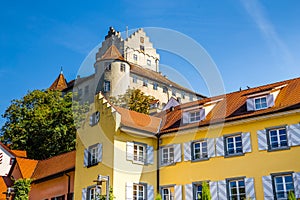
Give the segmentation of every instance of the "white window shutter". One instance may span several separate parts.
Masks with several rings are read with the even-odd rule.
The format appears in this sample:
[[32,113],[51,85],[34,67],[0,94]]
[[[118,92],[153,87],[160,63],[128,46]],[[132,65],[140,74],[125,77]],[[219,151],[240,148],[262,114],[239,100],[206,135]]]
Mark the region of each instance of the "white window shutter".
[[254,183],[254,179],[252,178],[246,178],[244,179],[245,183],[246,197],[247,198],[248,198],[252,200],[256,200],[255,193]]
[[185,124],[189,123],[189,112],[183,112],[182,114],[182,118],[183,124]]
[[267,106],[270,107],[274,106],[274,99],[273,94],[268,94],[266,98],[267,102]]
[[203,109],[200,109],[200,121],[205,120],[205,109],[201,108]]
[[133,200],[133,183],[131,182],[127,182],[126,185],[126,200]]
[[97,194],[96,200],[100,200],[99,199],[98,195],[101,195],[101,190],[100,186],[96,186],[95,190],[96,192],[96,196]]
[[147,200],[154,200],[154,187],[151,185],[147,185]]
[[259,150],[266,150],[268,149],[268,145],[267,140],[266,130],[258,130],[257,132],[258,144]]
[[174,144],[174,161],[175,163],[180,162],[181,162],[181,144]]
[[98,149],[98,156],[97,160],[98,162],[102,162],[102,158],[103,150],[102,146],[104,146],[100,143],[97,145]]
[[300,124],[293,124],[289,126],[288,127],[287,132],[288,136],[288,139],[291,146],[299,146],[300,144]]
[[246,100],[247,110],[247,111],[251,111],[255,110],[254,103],[254,99],[253,98],[249,98]]
[[293,173],[293,178],[294,186],[295,196],[297,199],[300,198],[300,172],[296,172],[298,173]]
[[216,139],[212,138],[208,138],[207,141],[208,155],[209,158],[214,157],[215,157],[215,147],[214,140]]
[[193,191],[192,184],[186,184],[185,187],[185,200],[193,200]]
[[224,180],[220,180],[222,181],[218,181],[218,194],[219,200],[227,200],[227,192],[226,181]]
[[243,149],[243,153],[247,153],[252,151],[251,143],[251,139],[250,134],[249,132],[245,133],[242,133],[242,141]]
[[153,146],[151,146],[147,145],[147,164],[154,164],[154,151]]
[[92,126],[93,126],[94,122],[94,116],[95,118],[94,114],[95,113],[91,114],[90,118],[89,119],[89,125]]
[[216,156],[224,156],[224,138],[222,137],[218,137],[220,138],[216,138]]
[[272,183],[272,177],[270,176],[263,176],[262,179],[263,184],[264,198],[266,200],[274,200],[273,188]]
[[191,142],[188,142],[184,143],[184,161],[190,161],[191,159]]
[[84,151],[84,167],[87,167],[89,163],[89,151],[90,150],[86,149]]
[[87,190],[88,189],[84,188],[82,190],[82,200],[87,200]]
[[211,196],[211,200],[218,200],[218,186],[217,182],[209,182],[210,192]]
[[175,185],[174,189],[175,191],[175,200],[182,200],[182,186],[180,185]]
[[126,154],[127,160],[132,161],[134,156],[133,153],[134,155],[134,143],[132,142],[127,142],[127,147]]

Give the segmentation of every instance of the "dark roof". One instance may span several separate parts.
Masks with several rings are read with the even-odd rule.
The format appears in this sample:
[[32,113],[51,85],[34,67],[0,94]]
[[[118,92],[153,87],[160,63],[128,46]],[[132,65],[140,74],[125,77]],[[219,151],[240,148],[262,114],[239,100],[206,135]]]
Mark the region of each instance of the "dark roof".
[[[257,87],[231,93],[210,98],[206,98],[201,100],[188,103],[180,105],[175,107],[173,111],[168,110],[164,112],[155,115],[163,119],[161,131],[162,134],[176,131],[190,128],[194,128],[198,127],[207,126],[213,123],[227,122],[237,120],[281,112],[300,108],[300,78],[296,78],[294,79],[288,80]],[[255,111],[247,111],[246,102],[248,96],[253,94],[258,93],[269,91],[275,88],[281,86],[285,86],[279,89],[280,91],[276,99],[274,106],[269,108]],[[196,123],[184,124],[181,123],[183,110],[189,108],[198,106],[215,100],[219,100],[214,107],[211,112],[207,115],[205,120]]]

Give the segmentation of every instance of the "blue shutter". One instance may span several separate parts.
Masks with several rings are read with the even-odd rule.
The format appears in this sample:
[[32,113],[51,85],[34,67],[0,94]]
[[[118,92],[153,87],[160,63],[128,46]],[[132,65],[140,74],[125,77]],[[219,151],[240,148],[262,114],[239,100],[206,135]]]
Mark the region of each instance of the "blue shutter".
[[154,187],[151,185],[147,185],[147,200],[154,200]]
[[100,186],[96,186],[95,190],[96,194],[96,200],[97,200],[101,199],[99,197],[100,194],[101,196],[101,190]]
[[189,112],[183,112],[182,115],[182,120],[183,124],[185,124],[189,123]]
[[87,200],[87,190],[88,189],[84,188],[82,190],[82,200]]
[[295,196],[296,198],[300,198],[300,172],[296,172],[298,173],[293,173],[293,178],[294,186]]
[[180,162],[181,162],[181,144],[174,144],[174,161],[175,163]]
[[216,156],[224,156],[224,138],[222,137],[218,137],[220,138],[216,138]]
[[154,151],[153,146],[151,146],[147,145],[147,164],[153,164],[154,162]]
[[269,96],[268,94],[266,98],[267,102],[267,106],[270,107],[274,106],[274,99],[273,94],[269,94]]
[[184,161],[190,161],[191,159],[191,142],[188,142],[184,143]]
[[255,193],[254,183],[254,179],[252,178],[246,178],[244,179],[245,183],[246,197],[252,200],[256,200]]
[[175,200],[182,200],[182,186],[180,185],[175,185],[174,189],[175,191]]
[[258,144],[259,150],[267,150],[268,148],[267,138],[266,134],[266,130],[260,130],[258,131],[257,132]]
[[227,200],[227,194],[226,181],[224,180],[220,180],[222,181],[218,181],[218,194],[219,200]]
[[251,152],[252,150],[251,146],[251,142],[250,133],[248,132],[246,133],[242,133],[242,141],[243,149],[243,153]]
[[205,120],[205,109],[201,108],[203,109],[200,109],[200,121]]
[[253,98],[250,98],[246,100],[247,107],[247,111],[251,111],[255,110],[254,103],[254,102]]
[[291,146],[299,146],[300,144],[300,124],[293,124],[289,126],[287,130],[288,135],[288,139]]
[[193,191],[192,184],[186,184],[185,187],[185,200],[193,200]]
[[127,182],[126,185],[126,200],[133,200],[133,183],[131,182]]
[[84,151],[84,167],[87,167],[89,164],[89,151],[90,150],[86,149]]
[[102,149],[102,145],[100,142],[97,146],[98,150],[98,156],[97,160],[98,162],[102,162],[102,151],[103,153]]
[[273,188],[272,184],[272,180],[271,176],[263,176],[262,179],[263,184],[264,196],[264,200],[274,200]]
[[207,141],[208,155],[209,159],[211,157],[215,157],[215,151],[214,138],[208,138]]
[[134,158],[133,152],[134,154],[134,143],[132,142],[127,142],[127,146],[126,155],[127,160],[132,161],[133,161],[133,156]]
[[211,200],[218,200],[218,186],[217,182],[209,182],[210,192],[211,196]]

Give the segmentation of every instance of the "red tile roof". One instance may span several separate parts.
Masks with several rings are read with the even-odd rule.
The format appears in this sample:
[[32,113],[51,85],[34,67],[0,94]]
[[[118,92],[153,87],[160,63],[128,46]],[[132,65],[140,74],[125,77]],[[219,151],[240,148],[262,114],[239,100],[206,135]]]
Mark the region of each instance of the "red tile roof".
[[37,160],[33,160],[24,158],[18,158],[17,156],[16,160],[17,164],[18,165],[23,178],[31,178],[32,175],[36,167],[38,162]]
[[123,56],[121,54],[115,45],[111,45],[101,57],[101,60],[112,59],[124,60]]
[[67,88],[68,86],[67,87],[67,82],[63,74],[61,73],[60,73],[56,80],[55,80],[49,88],[51,90],[57,90],[61,91]]
[[39,161],[33,174],[31,178],[35,180],[37,180],[53,175],[69,170],[74,169],[75,167],[75,163],[76,151],[72,151],[70,152],[58,155],[48,159]]
[[27,157],[27,152],[22,150],[11,150],[15,155],[16,157],[20,157],[25,158]]
[[[163,121],[161,131],[162,134],[176,131],[189,128],[193,128],[197,127],[206,126],[213,123],[219,123],[223,121],[227,122],[241,119],[253,117],[296,109],[300,108],[300,78],[296,78],[294,79],[288,80],[257,87],[231,93],[210,98],[206,98],[201,100],[180,105],[174,108],[174,111],[169,111],[163,112],[155,116],[163,118]],[[274,106],[269,108],[255,111],[247,111],[246,106],[246,101],[249,95],[266,91],[270,91],[276,87],[282,86],[285,85],[287,86],[281,88],[279,93],[276,99]],[[198,123],[183,124],[181,122],[183,110],[191,107],[195,107],[214,100],[219,100],[217,99],[221,99],[212,110],[206,117],[206,119]]]
[[5,192],[7,191],[7,186],[4,180],[4,179],[5,178],[0,176],[0,200],[6,200],[6,195],[2,193]]

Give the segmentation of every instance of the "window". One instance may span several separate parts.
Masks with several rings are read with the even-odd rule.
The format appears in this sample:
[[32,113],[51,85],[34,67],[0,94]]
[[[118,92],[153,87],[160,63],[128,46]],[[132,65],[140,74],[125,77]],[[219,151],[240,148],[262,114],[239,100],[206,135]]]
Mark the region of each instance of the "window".
[[267,100],[266,96],[262,97],[256,98],[254,100],[255,107],[255,110],[258,110],[267,108]]
[[269,129],[268,132],[269,145],[269,149],[273,149],[284,148],[288,147],[287,134],[286,128],[284,127],[281,128]]
[[200,183],[195,183],[197,184],[193,184],[194,194],[194,199],[196,200],[200,200],[202,196],[202,184]]
[[193,156],[193,160],[196,160],[208,158],[207,141],[198,141],[193,143],[192,142]]
[[153,85],[153,90],[157,90],[158,86],[158,84],[154,82]]
[[275,188],[275,195],[277,200],[286,200],[288,197],[288,193],[291,192],[289,191],[294,192],[294,187],[292,174],[287,174],[285,175],[281,175],[273,176],[273,180]]
[[182,92],[181,94],[181,98],[184,99],[185,99],[185,92]]
[[125,65],[123,62],[120,66],[120,70],[121,72],[125,72],[125,68],[126,70]]
[[132,79],[133,77],[133,83],[137,83],[137,76],[133,76]]
[[151,60],[147,59],[147,65],[150,66],[151,66]]
[[164,86],[163,89],[163,93],[167,93],[168,92],[168,88]]
[[226,155],[232,155],[239,154],[243,153],[242,138],[241,135],[235,135],[233,136],[229,136],[225,137],[225,142],[226,146],[224,147],[226,147],[225,152],[226,150]]
[[174,147],[172,146],[168,147],[166,147],[162,148],[162,164],[164,165],[169,164],[174,162]]
[[144,45],[140,45],[140,51],[144,52],[145,48],[144,49]]
[[172,89],[172,96],[176,96],[176,90],[174,89]]
[[98,146],[92,146],[90,147],[89,148],[90,155],[89,162],[90,160],[90,165],[94,165],[98,163]]
[[97,144],[90,146],[84,150],[84,166],[88,167],[93,166],[97,164],[102,161],[102,144]]
[[193,111],[195,112],[190,112],[189,115],[189,121],[192,122],[197,122],[201,120],[200,111]]
[[136,54],[133,54],[133,57],[134,61],[137,61],[138,58]]
[[139,162],[144,163],[146,160],[146,145],[142,144],[134,144],[134,156],[133,160]]
[[105,62],[104,65],[106,71],[111,71],[111,64],[109,62]]
[[96,200],[96,194],[97,194],[96,190],[96,186],[95,186],[88,188],[87,193],[88,193],[87,197],[88,195],[88,200]]
[[145,197],[145,185],[141,184],[133,184],[133,200],[143,200],[147,199]]
[[147,79],[143,79],[143,86],[148,87],[148,80]]
[[104,82],[104,92],[109,92],[111,88],[110,89],[111,85],[110,87],[110,81],[106,80]]
[[193,101],[193,94],[190,94],[189,96],[189,100],[192,101]]
[[241,200],[246,199],[245,187],[245,183],[244,179],[237,179],[235,180],[228,180],[227,185],[229,193],[228,195],[230,200]]
[[173,200],[172,188],[170,187],[163,187],[161,190],[162,196],[162,200]]

